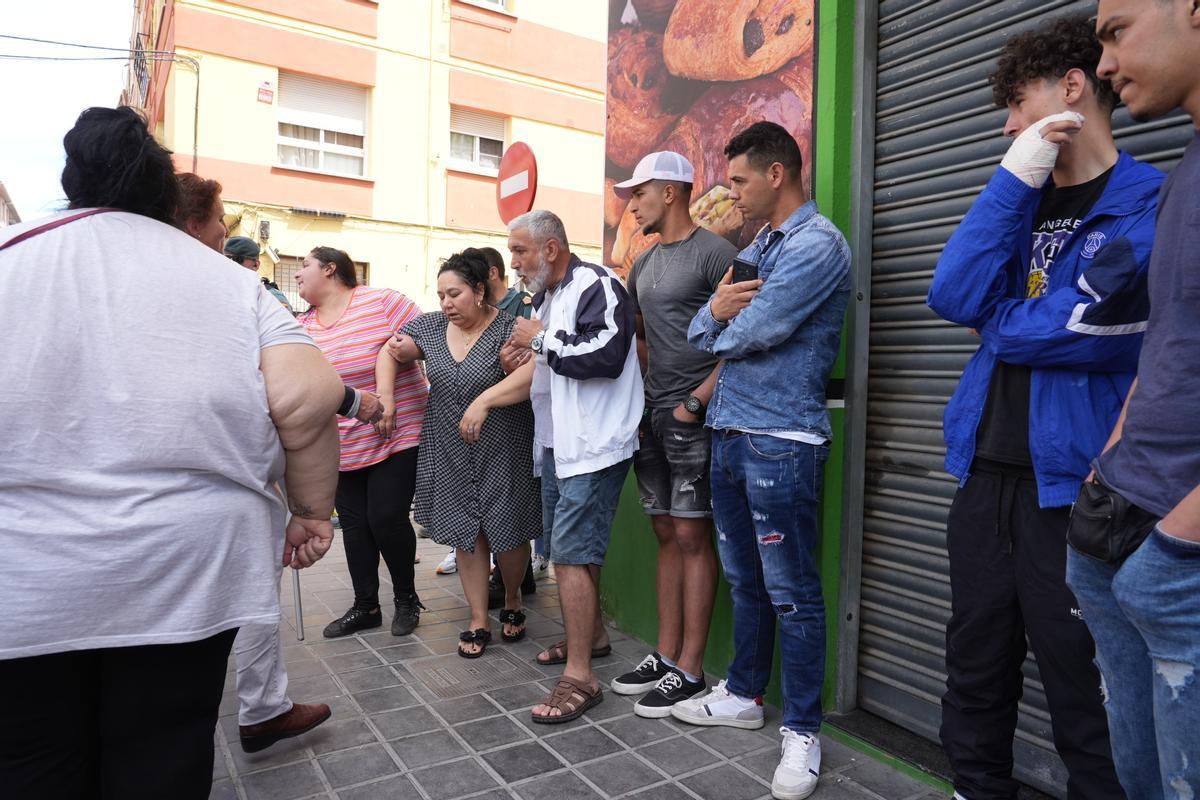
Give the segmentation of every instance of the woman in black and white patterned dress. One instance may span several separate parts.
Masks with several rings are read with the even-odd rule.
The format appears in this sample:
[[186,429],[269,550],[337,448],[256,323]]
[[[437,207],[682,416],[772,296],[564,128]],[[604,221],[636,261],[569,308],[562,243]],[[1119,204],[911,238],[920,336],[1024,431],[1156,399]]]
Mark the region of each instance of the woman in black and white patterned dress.
[[456,548],[459,574],[472,614],[469,629],[460,635],[459,654],[470,659],[481,655],[491,638],[488,610],[489,552],[494,553],[508,591],[501,616],[504,640],[516,642],[524,636],[525,624],[520,587],[529,558],[529,542],[542,532],[540,488],[533,472],[533,412],[528,400],[532,366],[526,365],[506,377],[499,360],[500,349],[510,336],[516,319],[486,303],[488,265],[480,257],[461,253],[451,256],[438,271],[439,312],[426,313],[405,325],[392,339],[386,352],[401,363],[423,358],[430,385],[429,401],[424,416],[418,459],[415,517],[436,542]]

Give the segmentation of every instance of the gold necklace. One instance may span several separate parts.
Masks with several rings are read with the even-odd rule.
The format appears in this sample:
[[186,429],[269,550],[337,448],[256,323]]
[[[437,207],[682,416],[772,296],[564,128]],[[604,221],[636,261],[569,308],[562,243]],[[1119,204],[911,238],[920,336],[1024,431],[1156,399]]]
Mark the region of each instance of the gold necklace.
[[462,339],[465,348],[469,349],[474,342],[478,337],[487,327],[490,323],[490,319],[485,317],[484,321],[476,331],[469,333],[464,328],[458,328],[460,337]]

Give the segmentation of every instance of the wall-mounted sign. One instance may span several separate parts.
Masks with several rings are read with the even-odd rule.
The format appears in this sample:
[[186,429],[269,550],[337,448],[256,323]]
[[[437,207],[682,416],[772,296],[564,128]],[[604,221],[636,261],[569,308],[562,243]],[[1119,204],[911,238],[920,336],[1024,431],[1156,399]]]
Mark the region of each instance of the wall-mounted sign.
[[275,93],[272,82],[265,81],[259,84],[257,98],[260,103],[272,104],[274,99]]

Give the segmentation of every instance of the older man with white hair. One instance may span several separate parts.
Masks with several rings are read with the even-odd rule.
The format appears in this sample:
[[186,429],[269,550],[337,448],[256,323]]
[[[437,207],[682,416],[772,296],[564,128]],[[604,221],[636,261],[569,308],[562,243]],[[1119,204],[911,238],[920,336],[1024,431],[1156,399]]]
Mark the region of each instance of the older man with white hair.
[[530,393],[535,415],[535,465],[541,464],[544,512],[551,534],[551,555],[557,575],[566,639],[537,656],[540,664],[566,663],[563,674],[550,696],[532,711],[533,722],[551,724],[571,721],[604,699],[590,660],[612,652],[599,612],[599,574],[604,562],[614,514],[638,441],[638,428],[644,404],[642,379],[635,344],[635,313],[628,293],[611,269],[584,262],[571,253],[563,224],[554,213],[539,210],[517,217],[508,225],[512,268],[521,275],[533,295],[534,319],[518,319],[508,348],[532,354],[536,360]]

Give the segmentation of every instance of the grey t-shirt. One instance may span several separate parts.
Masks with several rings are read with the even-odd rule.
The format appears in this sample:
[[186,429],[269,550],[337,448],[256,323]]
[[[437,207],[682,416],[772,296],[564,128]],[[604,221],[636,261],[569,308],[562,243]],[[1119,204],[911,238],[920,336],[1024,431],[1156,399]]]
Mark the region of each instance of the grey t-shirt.
[[693,348],[687,341],[688,326],[698,311],[710,298],[739,251],[727,240],[699,226],[688,237],[677,243],[656,245],[636,260],[628,278],[627,287],[637,313],[643,316],[648,350],[648,366],[645,376],[646,403],[649,408],[666,408],[678,405],[707,377],[717,362],[716,357]]
[[1138,367],[1138,381],[1119,442],[1098,460],[1098,473],[1102,480],[1136,505],[1163,517],[1200,483],[1200,373],[1195,366],[1200,362],[1200,270],[1195,259],[1200,246],[1200,134],[1189,145],[1182,160],[1173,170],[1161,190],[1155,240],[1148,273],[1151,309]]

